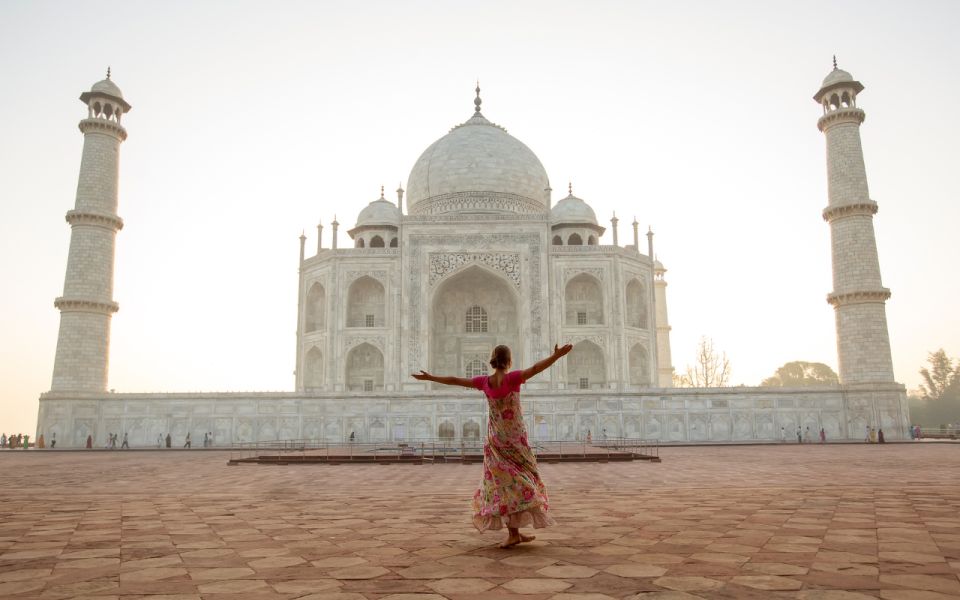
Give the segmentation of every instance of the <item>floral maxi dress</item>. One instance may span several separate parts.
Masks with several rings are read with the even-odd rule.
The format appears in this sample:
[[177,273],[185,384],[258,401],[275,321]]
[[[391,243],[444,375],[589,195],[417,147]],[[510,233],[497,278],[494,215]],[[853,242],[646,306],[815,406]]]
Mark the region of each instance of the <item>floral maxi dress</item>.
[[487,440],[484,446],[483,477],[481,484],[474,494],[472,504],[474,525],[479,531],[532,526],[538,529],[555,523],[548,513],[548,495],[538,472],[536,457],[528,443],[527,432],[523,421],[519,395],[520,385],[524,383],[521,371],[512,371],[506,375],[498,388],[491,389],[489,376],[481,376],[472,379],[474,386],[485,393],[489,407]]

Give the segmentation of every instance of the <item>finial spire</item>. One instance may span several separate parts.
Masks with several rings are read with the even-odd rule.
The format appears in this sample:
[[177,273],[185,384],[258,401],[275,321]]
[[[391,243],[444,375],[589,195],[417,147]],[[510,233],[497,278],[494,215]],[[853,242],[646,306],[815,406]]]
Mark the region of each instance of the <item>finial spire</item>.
[[108,81],[111,77],[111,68],[112,67],[108,66],[106,75],[106,79],[108,79]]
[[571,181],[569,182],[568,183],[568,194],[572,196],[572,181]]
[[837,70],[838,69],[836,56],[834,53],[832,63],[833,61],[833,70]]
[[384,194],[384,185],[381,185],[381,194],[380,199],[385,199]]
[[480,97],[480,91],[479,80],[477,80],[476,89],[475,87],[476,96],[474,100],[475,110],[475,114],[480,114],[480,109],[482,101]]

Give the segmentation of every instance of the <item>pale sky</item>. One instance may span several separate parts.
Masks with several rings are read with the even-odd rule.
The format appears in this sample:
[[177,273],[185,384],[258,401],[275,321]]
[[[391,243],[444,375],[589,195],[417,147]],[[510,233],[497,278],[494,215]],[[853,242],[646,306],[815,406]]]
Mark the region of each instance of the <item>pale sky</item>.
[[880,205],[875,224],[884,285],[894,292],[887,308],[896,379],[914,389],[928,352],[941,347],[960,356],[956,235],[960,215],[956,179],[960,133],[960,4],[953,2],[439,2],[143,2],[104,4],[5,0],[0,6],[0,101],[8,128],[0,140],[0,271],[4,285],[0,300],[0,431],[34,432],[39,394],[49,389],[59,321],[52,299],[61,296],[70,230],[63,217],[73,207],[83,139],[76,125],[87,113],[77,96],[103,77],[108,64],[133,111],[123,119],[130,138],[122,145],[119,213],[126,225],[118,235],[114,298],[122,308],[113,318],[110,387],[119,391],[292,391],[295,350],[298,236],[306,229],[308,250],[316,247],[316,223],[340,219],[342,246],[358,212],[385,189],[397,189],[424,148],[471,115],[475,79],[481,79],[484,115],[528,145],[545,164],[558,201],[569,180],[606,226],[614,210],[620,219],[620,242],[630,244],[632,217],[655,230],[656,253],[666,266],[674,364],[680,372],[692,360],[699,336],[708,335],[731,359],[734,383],[755,385],[789,360],[836,363],[833,309],[824,300],[831,287],[829,228],[820,215],[827,203],[824,141],[815,124],[822,110],[811,98],[830,69],[831,55],[867,87],[857,100],[868,116],[861,130],[871,195]]

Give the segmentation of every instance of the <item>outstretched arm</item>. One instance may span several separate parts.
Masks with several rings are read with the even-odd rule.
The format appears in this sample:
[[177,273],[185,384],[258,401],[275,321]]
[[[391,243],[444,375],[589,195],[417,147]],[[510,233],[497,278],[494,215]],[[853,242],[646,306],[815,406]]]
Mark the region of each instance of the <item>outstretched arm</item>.
[[476,389],[471,379],[449,376],[435,376],[421,370],[419,374],[412,374],[412,377],[418,380],[425,381],[430,381],[446,385],[454,385],[474,389]]
[[532,366],[522,371],[523,380],[525,381],[530,379],[536,375],[550,367],[556,361],[570,352],[573,346],[569,343],[561,347],[556,345],[553,352],[550,356],[539,361]]

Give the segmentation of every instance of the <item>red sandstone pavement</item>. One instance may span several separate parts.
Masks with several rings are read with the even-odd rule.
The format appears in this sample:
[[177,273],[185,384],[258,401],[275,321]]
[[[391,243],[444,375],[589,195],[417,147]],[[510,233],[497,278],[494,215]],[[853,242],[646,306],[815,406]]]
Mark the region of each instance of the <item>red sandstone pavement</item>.
[[226,466],[229,452],[84,452],[0,451],[0,598],[194,600],[198,599],[413,600],[558,600],[756,598],[923,600],[960,597],[960,445],[920,444],[661,448],[662,463],[554,464],[541,466],[559,526],[537,531],[538,541],[512,550],[497,549],[502,533],[477,534],[470,525],[469,500],[480,473],[480,465],[394,465]]

